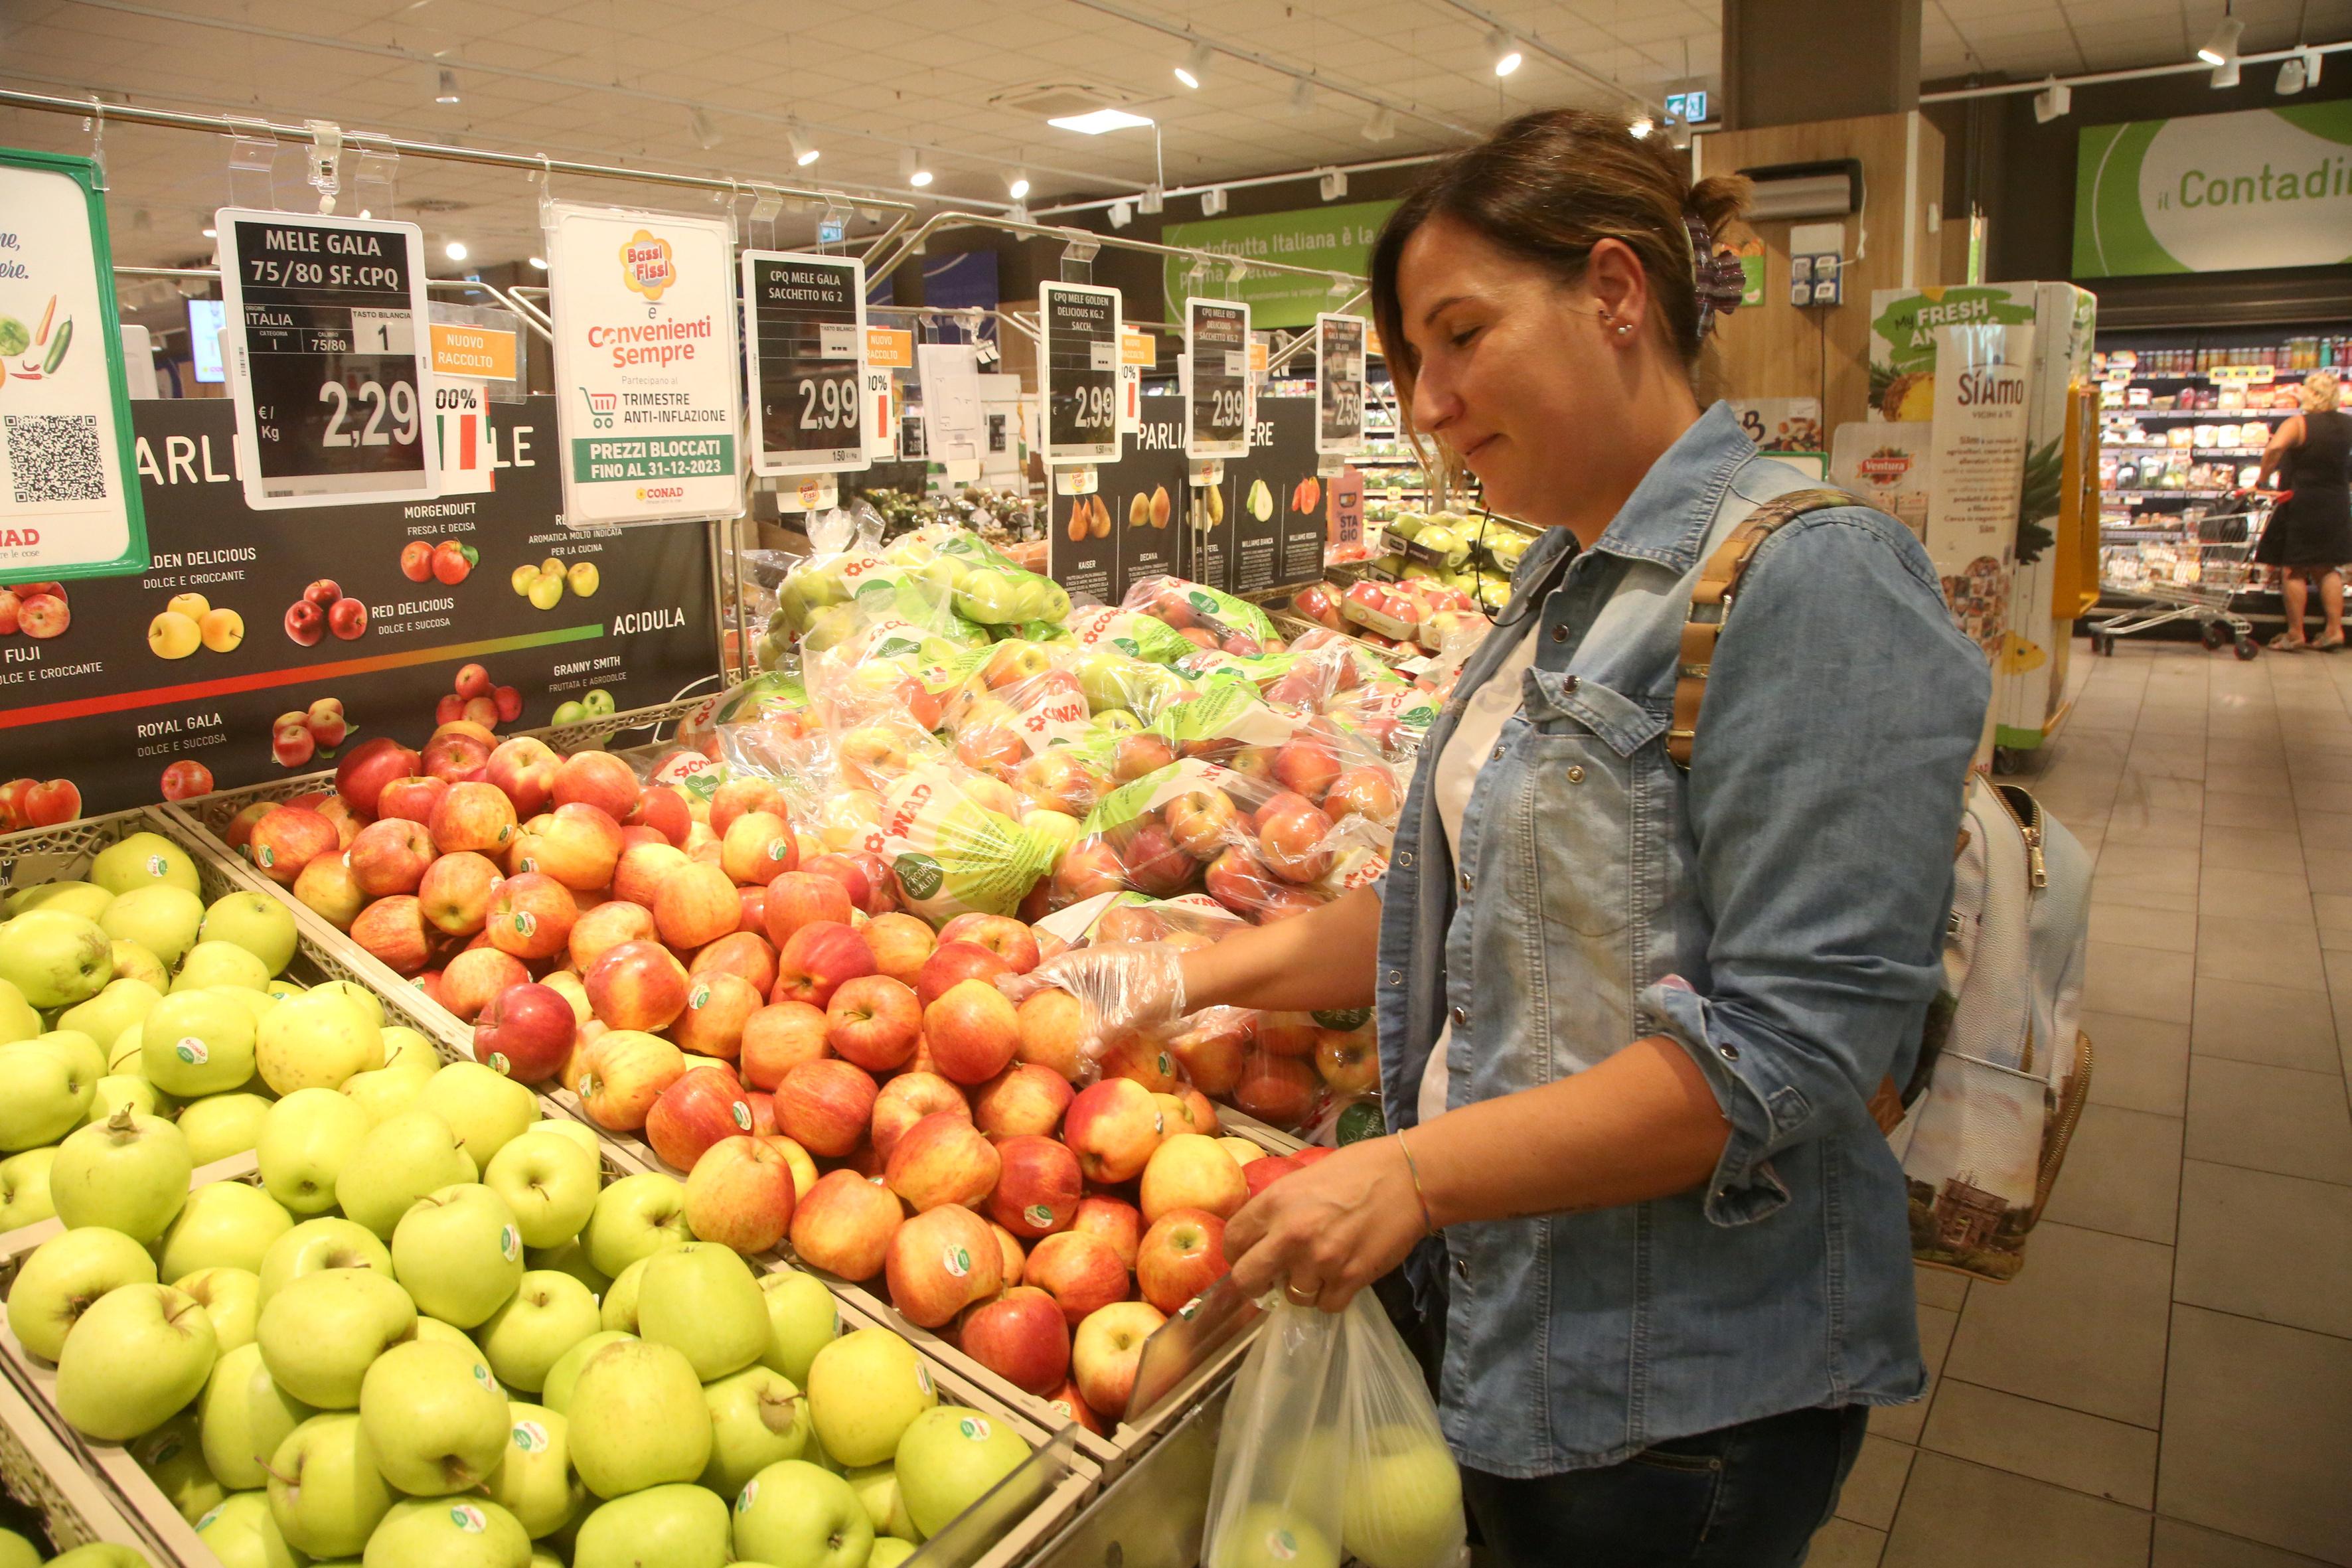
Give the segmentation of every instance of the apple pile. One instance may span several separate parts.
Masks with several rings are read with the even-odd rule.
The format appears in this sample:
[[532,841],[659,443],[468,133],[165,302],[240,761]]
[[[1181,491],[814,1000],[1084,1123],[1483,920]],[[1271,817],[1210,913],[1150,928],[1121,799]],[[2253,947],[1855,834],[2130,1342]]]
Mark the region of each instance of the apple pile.
[[823,1282],[790,1268],[757,1275],[725,1236],[793,1190],[791,1167],[747,1136],[685,1184],[662,1173],[605,1179],[596,1133],[574,1121],[544,1120],[530,1090],[472,1062],[441,1065],[419,1038],[382,1068],[289,1091],[263,1118],[257,1185],[231,1180],[189,1186],[194,1154],[178,1127],[126,1108],[69,1137],[57,1157],[60,1233],[28,1255],[5,1303],[10,1329],[29,1355],[54,1365],[58,1410],[86,1436],[126,1445],[214,1552],[228,1563],[361,1557],[387,1568],[525,1564],[560,1549],[577,1568],[640,1564],[897,1563],[1029,1457],[1022,1436],[980,1410],[943,1404],[911,1345],[886,1328],[847,1332]]
[[364,635],[369,618],[365,603],[344,594],[336,580],[319,579],[307,585],[301,597],[288,608],[283,616],[282,625],[289,638],[303,647],[316,646],[330,630],[341,640],[356,640]]
[[12,832],[28,828],[56,826],[73,820],[81,815],[81,797],[78,785],[68,779],[58,778],[43,781],[22,776],[0,785],[0,832]]

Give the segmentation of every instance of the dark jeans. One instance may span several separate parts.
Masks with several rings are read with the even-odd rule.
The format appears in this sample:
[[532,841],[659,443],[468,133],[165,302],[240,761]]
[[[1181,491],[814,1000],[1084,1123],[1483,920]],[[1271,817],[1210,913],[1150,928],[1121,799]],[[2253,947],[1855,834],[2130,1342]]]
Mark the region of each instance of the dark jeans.
[[1868,1416],[1864,1406],[1795,1411],[1657,1445],[1613,1466],[1517,1480],[1464,1468],[1465,1496],[1493,1560],[1502,1568],[1788,1568],[1802,1563],[1811,1534],[1828,1520],[1862,1442]]

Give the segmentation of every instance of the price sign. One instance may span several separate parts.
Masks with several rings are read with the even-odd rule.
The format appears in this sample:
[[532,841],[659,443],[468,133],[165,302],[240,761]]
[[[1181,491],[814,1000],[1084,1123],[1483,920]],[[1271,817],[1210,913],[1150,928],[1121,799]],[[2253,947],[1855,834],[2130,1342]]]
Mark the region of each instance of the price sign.
[[1250,310],[1244,303],[1189,298],[1186,302],[1186,335],[1189,384],[1186,398],[1185,455],[1192,460],[1247,456],[1253,401],[1250,387]]
[[224,207],[216,214],[240,464],[247,505],[259,510],[424,500],[439,491],[436,443],[427,428],[434,386],[422,234],[416,225]]
[[1345,455],[1360,451],[1363,444],[1365,389],[1365,323],[1360,318],[1320,312],[1317,317],[1318,410],[1315,449],[1318,454]]
[[870,466],[862,419],[866,353],[864,267],[859,258],[746,250],[741,258],[743,296],[748,314],[754,472],[762,476],[864,469]]
[[1120,352],[1121,296],[1115,289],[1051,281],[1040,285],[1040,318],[1044,338],[1040,381],[1045,413],[1044,460],[1048,466],[1118,461],[1122,451],[1118,422]]

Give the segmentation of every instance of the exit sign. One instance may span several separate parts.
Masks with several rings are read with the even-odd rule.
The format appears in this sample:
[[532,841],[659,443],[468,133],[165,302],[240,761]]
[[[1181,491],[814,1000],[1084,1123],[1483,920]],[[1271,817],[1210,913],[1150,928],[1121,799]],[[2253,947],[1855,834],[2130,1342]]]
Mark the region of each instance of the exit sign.
[[1709,117],[1708,93],[1701,89],[1690,91],[1670,94],[1664,100],[1665,112],[1672,119],[1688,124],[1703,122]]

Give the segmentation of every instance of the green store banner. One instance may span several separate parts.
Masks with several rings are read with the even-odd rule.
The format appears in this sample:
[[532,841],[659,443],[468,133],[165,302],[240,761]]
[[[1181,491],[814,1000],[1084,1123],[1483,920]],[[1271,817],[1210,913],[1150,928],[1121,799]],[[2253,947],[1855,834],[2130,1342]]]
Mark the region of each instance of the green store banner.
[[[1397,201],[1381,201],[1167,225],[1162,243],[1239,258],[1366,276],[1372,243]],[[1328,283],[1284,274],[1262,274],[1243,279],[1236,296],[1252,306],[1252,325],[1257,329],[1313,327],[1317,312],[1339,308]],[[1182,321],[1183,301],[1188,296],[1236,297],[1219,274],[1188,280],[1191,261],[1171,257],[1164,268],[1169,320]]]
[[2083,128],[2079,138],[2073,272],[2085,278],[2332,265],[2352,259],[2352,100],[2331,102]]

